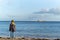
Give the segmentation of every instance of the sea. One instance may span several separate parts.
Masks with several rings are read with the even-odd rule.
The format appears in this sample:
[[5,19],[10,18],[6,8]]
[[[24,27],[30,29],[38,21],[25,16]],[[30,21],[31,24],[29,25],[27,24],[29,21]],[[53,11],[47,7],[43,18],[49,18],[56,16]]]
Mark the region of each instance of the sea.
[[[25,37],[38,38],[60,38],[60,21],[47,21],[43,22],[33,21],[15,21],[16,28],[16,32],[14,33],[15,37]],[[10,21],[0,21],[0,37],[10,37],[10,33],[9,29]]]

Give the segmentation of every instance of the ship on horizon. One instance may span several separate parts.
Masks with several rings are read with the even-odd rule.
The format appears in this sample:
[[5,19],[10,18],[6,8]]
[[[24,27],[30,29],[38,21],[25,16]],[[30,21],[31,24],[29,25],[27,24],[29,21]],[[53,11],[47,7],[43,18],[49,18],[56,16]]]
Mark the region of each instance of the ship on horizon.
[[37,20],[37,22],[46,22],[43,20]]

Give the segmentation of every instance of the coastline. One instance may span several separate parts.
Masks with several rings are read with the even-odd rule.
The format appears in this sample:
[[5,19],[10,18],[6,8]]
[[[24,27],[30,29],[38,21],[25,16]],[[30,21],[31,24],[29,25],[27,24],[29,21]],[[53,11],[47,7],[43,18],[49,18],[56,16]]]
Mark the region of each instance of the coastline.
[[13,38],[7,37],[0,37],[0,40],[60,40],[60,39],[56,38],[53,39],[49,38],[32,38],[26,37],[28,38],[22,37],[17,37]]

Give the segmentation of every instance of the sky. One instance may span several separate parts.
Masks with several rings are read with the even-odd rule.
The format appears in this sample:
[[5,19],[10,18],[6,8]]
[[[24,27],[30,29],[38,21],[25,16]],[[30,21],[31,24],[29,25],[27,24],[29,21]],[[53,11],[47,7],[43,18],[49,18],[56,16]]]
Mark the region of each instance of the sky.
[[35,21],[39,20],[48,21],[60,21],[60,0],[0,0],[0,21],[8,21],[14,19],[16,21]]

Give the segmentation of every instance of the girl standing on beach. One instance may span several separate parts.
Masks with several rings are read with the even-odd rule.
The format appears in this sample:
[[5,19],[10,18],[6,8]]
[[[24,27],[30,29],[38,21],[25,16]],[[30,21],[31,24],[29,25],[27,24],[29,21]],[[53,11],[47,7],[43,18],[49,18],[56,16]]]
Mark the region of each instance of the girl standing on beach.
[[10,37],[13,38],[14,38],[14,33],[16,30],[15,23],[13,19],[10,24],[9,30],[10,32]]

